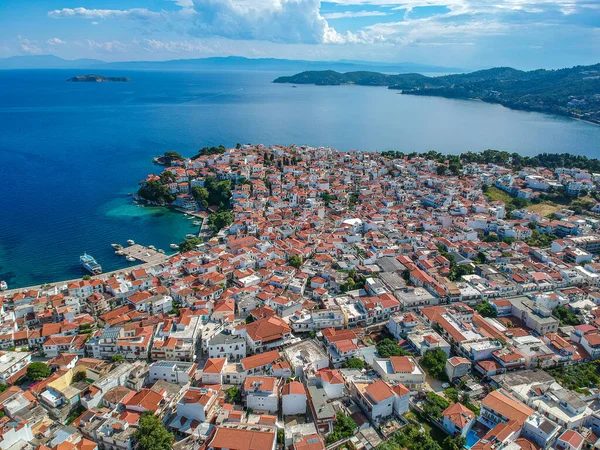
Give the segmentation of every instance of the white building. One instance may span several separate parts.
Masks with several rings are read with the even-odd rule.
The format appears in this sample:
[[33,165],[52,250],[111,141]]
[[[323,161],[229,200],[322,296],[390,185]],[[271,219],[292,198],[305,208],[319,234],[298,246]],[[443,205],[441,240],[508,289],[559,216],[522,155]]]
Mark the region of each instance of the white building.
[[307,396],[306,391],[302,383],[294,381],[284,385],[282,391],[282,411],[283,415],[292,415],[299,414],[303,415],[306,414]]
[[417,390],[422,388],[425,382],[425,373],[418,365],[414,358],[406,356],[400,356],[381,359],[374,359],[372,366],[385,381],[392,382],[401,383],[411,390]]
[[189,384],[192,380],[197,370],[197,364],[188,362],[168,361],[159,361],[150,365],[149,370],[149,378],[150,382],[154,382],[161,380],[176,384],[183,385]]
[[276,413],[279,409],[279,401],[280,379],[273,377],[263,376],[265,377],[247,377],[244,382],[243,396],[245,400],[246,408],[250,408],[257,411],[267,411],[271,413]]

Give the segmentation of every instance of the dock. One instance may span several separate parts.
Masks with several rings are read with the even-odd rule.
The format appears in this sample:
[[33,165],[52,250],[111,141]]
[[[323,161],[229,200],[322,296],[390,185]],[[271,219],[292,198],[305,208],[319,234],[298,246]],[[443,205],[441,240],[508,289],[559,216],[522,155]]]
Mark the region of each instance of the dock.
[[134,258],[138,261],[147,264],[155,265],[156,264],[160,264],[168,260],[169,256],[165,254],[141,245],[139,244],[134,244],[134,245],[127,247],[121,249],[125,257],[130,256]]

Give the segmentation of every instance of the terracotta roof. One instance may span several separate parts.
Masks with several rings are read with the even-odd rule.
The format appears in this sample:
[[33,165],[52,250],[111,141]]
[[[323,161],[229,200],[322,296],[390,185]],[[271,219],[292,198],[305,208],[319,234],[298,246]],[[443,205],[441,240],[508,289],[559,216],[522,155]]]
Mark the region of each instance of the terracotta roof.
[[275,430],[261,431],[238,428],[222,427],[216,426],[214,435],[208,446],[217,449],[242,450],[268,450],[273,447],[275,439]]

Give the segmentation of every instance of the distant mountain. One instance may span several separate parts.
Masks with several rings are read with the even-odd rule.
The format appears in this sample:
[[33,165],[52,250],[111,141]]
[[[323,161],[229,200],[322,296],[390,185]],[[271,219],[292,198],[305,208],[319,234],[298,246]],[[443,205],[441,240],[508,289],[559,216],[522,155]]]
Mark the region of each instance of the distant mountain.
[[49,68],[83,68],[92,67],[105,64],[104,61],[92,59],[86,59],[68,60],[52,55],[27,55],[25,56],[15,56],[7,58],[0,58],[0,69],[26,69]]
[[340,73],[332,70],[302,72],[292,76],[285,76],[274,79],[275,83],[330,85],[340,85],[349,84],[373,86],[386,86],[390,89],[397,89],[403,94],[430,96],[464,99],[476,99],[491,103],[497,103],[513,109],[541,112],[567,116],[600,124],[600,64],[584,66],[555,70],[540,69],[531,71],[523,71],[507,67],[499,67],[467,73],[430,77],[415,73],[404,73],[393,75],[367,71]]
[[349,71],[371,70],[400,73],[409,72],[438,73],[454,73],[460,71],[456,68],[409,63],[386,63],[363,61],[315,61],[268,58],[249,58],[233,56],[229,57],[216,57],[159,61],[106,62],[93,59],[66,60],[53,55],[31,55],[29,56],[18,56],[0,59],[0,69],[21,69],[76,68],[124,69],[135,70],[258,70],[288,72],[293,72],[307,70],[326,70]]

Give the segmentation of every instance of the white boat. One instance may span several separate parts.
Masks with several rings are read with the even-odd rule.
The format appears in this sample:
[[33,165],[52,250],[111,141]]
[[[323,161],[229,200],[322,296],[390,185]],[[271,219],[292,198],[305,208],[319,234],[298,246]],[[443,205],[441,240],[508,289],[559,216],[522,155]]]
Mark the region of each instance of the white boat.
[[120,244],[111,244],[111,247],[115,248],[119,248],[120,246]]
[[158,249],[158,251],[157,249],[158,253],[164,254],[166,252],[162,249]]
[[193,234],[186,234],[186,238],[191,239],[196,238],[197,236]]
[[117,250],[116,249],[115,254],[119,256],[123,256],[124,254],[125,253],[121,250]]
[[136,259],[132,256],[128,256],[127,255],[126,260],[130,262],[134,262],[135,260]]
[[3,291],[8,289],[8,285],[7,285],[6,281],[2,280],[1,282],[0,280],[0,291]]
[[156,247],[153,245],[151,245],[147,248],[154,250],[156,250]]
[[134,245],[135,243],[135,241],[130,239],[131,240],[127,240],[127,243],[130,245]]
[[179,245],[177,244],[172,243],[171,245],[170,243],[170,248],[173,249],[178,249],[179,247]]
[[198,226],[202,225],[201,224],[201,222],[196,220],[196,221],[193,222],[193,225]]
[[94,275],[102,274],[102,268],[92,256],[85,253],[80,256],[80,264],[89,272]]

